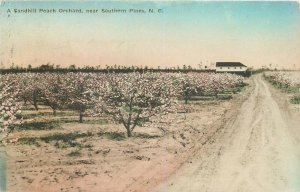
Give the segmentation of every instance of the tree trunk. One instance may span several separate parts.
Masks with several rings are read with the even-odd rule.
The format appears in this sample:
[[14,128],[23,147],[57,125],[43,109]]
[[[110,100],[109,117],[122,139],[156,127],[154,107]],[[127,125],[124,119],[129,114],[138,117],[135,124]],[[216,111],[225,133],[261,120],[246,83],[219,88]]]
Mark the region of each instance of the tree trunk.
[[79,123],[83,123],[83,113],[84,112],[80,111],[79,116]]
[[189,103],[188,102],[188,98],[185,98],[185,104]]
[[38,111],[38,107],[37,102],[34,102],[33,104],[36,111]]
[[56,116],[56,111],[57,110],[53,109],[53,116]]
[[130,137],[132,136],[132,132],[128,126],[128,128],[126,127],[127,132],[127,136]]

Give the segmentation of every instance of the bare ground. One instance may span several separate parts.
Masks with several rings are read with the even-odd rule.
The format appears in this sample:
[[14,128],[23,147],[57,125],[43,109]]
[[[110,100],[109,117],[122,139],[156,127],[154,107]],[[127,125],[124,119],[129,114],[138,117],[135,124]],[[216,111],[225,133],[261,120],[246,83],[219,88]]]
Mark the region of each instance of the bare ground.
[[274,88],[263,80],[262,76],[258,75],[253,77],[249,97],[240,107],[236,116],[231,118],[221,130],[211,138],[211,144],[203,146],[195,156],[191,164],[186,164],[173,176],[166,182],[158,186],[154,191],[159,192],[166,191],[179,192],[221,192],[225,191],[236,192],[295,192],[300,191],[300,125],[300,113],[299,106],[289,104],[287,96]]
[[[22,145],[18,142],[12,143],[7,146],[8,163],[8,180],[7,187],[8,191],[35,192],[65,191],[112,192],[132,191],[139,192],[153,191],[216,192],[222,191],[289,192],[300,191],[300,154],[299,150],[300,134],[300,110],[299,105],[291,105],[288,101],[288,96],[273,88],[259,76],[255,76],[250,79],[250,85],[247,90],[239,94],[229,101],[192,104],[188,106],[189,113],[170,114],[159,123],[155,123],[150,126],[138,128],[136,137],[117,140],[106,137],[113,133],[119,133],[124,130],[121,126],[110,124],[106,125],[69,123],[63,125],[60,129],[40,131],[21,131],[11,134],[11,140],[20,137],[38,137],[50,135],[56,133],[69,133],[77,131],[84,133],[91,133],[90,136],[76,139],[83,147],[70,147],[63,149],[55,148],[55,142],[46,143],[39,141],[40,147],[30,145]],[[81,155],[71,157],[66,155],[73,151],[79,151]]]
[[[30,130],[14,132],[8,140],[13,141],[7,147],[7,165],[8,169],[7,192],[54,192],[61,191],[114,192],[133,191],[137,192],[150,191],[156,186],[166,180],[178,170],[185,162],[192,163],[191,158],[204,146],[208,145],[212,138],[236,111],[236,107],[243,101],[247,94],[241,93],[229,101],[220,101],[194,103],[186,106],[188,113],[171,114],[150,126],[136,128],[137,135],[132,138],[122,138],[118,140],[110,138],[114,135],[126,130],[119,125],[107,124],[103,125],[82,123],[84,124],[72,123],[63,124],[62,128],[51,130]],[[38,141],[40,146],[20,144],[16,138],[28,137],[42,137],[55,134],[73,133],[77,131],[84,133],[90,133],[89,137],[77,138],[75,141],[81,144],[81,148],[76,147],[56,148],[57,141],[46,142]],[[67,156],[74,151],[80,152],[78,156]],[[53,118],[49,116],[44,118]]]

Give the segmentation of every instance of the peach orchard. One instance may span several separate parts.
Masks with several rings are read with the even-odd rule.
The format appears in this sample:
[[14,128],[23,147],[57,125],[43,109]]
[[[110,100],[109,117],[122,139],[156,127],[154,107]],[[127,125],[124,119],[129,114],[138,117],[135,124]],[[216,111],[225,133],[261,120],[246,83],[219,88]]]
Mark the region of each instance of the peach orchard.
[[[58,110],[70,109],[77,112],[79,117],[79,122],[82,123],[85,116],[101,117],[106,117],[114,122],[122,124],[126,131],[128,137],[132,136],[133,130],[139,125],[148,120],[153,116],[176,112],[178,105],[183,105],[189,101],[192,97],[204,95],[210,95],[216,98],[226,90],[233,89],[243,85],[244,81],[243,77],[231,74],[203,73],[154,73],[149,72],[145,73],[81,73],[31,73],[9,74],[1,75],[0,80],[0,99],[1,103],[0,110],[0,130],[3,135],[7,135],[14,128],[15,124],[22,123],[21,107],[25,105],[33,105],[35,110],[39,110],[40,105],[47,106],[52,109],[54,116]],[[184,100],[184,103],[179,101]]]

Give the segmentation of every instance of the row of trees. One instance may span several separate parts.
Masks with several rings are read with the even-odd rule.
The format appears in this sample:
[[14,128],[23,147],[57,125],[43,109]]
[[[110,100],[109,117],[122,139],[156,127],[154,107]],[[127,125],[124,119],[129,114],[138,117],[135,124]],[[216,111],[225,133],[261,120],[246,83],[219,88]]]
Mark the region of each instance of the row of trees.
[[[21,74],[12,74],[2,75],[0,80],[1,84],[1,109],[5,109],[4,116],[1,110],[1,119],[5,119],[1,125],[1,131],[4,131],[16,122],[15,116],[19,112],[19,105],[25,103],[31,103],[37,111],[40,104],[46,105],[50,107],[55,115],[57,110],[70,109],[78,112],[79,116],[79,122],[83,122],[83,117],[87,115],[94,116],[104,116],[114,121],[123,125],[127,132],[128,137],[132,136],[132,131],[142,122],[146,121],[151,117],[158,114],[165,114],[176,111],[177,101],[179,97],[184,98],[186,104],[192,96],[204,94],[209,92],[216,96],[223,91],[243,84],[243,78],[235,75],[227,74],[203,73],[128,73],[109,74],[105,73],[66,73],[62,74],[54,73],[23,73]],[[10,103],[8,109],[6,102]]]
[[77,67],[75,65],[71,65],[67,67],[61,67],[60,65],[56,65],[48,63],[35,67],[29,65],[26,67],[21,67],[13,65],[9,68],[5,69],[0,69],[0,73],[4,74],[11,73],[37,72],[91,72],[112,73],[112,72],[119,73],[141,72],[189,72],[208,71],[212,72],[215,70],[210,69],[206,66],[203,68],[196,69],[189,65],[186,65],[174,67],[167,67],[163,68],[159,66],[155,68],[146,66],[119,66],[121,65],[108,66],[108,65],[103,67],[99,66],[93,67],[95,66],[91,66]]

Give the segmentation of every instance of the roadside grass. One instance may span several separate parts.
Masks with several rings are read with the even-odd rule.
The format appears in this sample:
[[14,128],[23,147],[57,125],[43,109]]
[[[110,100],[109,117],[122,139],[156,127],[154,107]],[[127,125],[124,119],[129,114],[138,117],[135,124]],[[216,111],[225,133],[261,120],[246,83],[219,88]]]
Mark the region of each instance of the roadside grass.
[[300,104],[300,95],[295,95],[291,98],[290,102],[293,104]]
[[298,86],[290,86],[284,85],[280,83],[276,82],[269,78],[265,76],[265,79],[273,85],[271,86],[273,86],[278,89],[285,93],[292,94],[293,94],[292,98],[290,100],[291,103],[294,104],[300,104],[300,87]]
[[299,93],[300,87],[288,87],[288,89],[287,87],[285,91],[288,93]]
[[276,83],[272,83],[272,82],[270,83],[276,88],[281,90],[286,93],[298,93],[300,88],[298,87],[286,86],[282,86]]
[[273,80],[273,79],[268,77],[264,75],[264,78],[276,88],[282,90],[283,92],[290,93],[299,93],[300,89],[300,87],[294,86],[289,86],[285,84],[283,84]]

